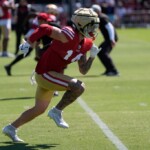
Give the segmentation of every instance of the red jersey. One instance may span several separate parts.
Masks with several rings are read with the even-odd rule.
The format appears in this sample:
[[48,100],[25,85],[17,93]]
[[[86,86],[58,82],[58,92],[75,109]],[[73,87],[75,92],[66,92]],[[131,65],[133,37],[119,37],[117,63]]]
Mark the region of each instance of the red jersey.
[[[36,67],[36,71],[38,74],[42,74],[51,71],[62,72],[67,65],[71,63],[79,60],[81,56],[91,49],[93,42],[92,44],[92,39],[86,38],[83,39],[81,43],[79,39],[79,34],[74,28],[66,26],[67,27],[62,28],[62,31],[65,35],[68,40],[68,42],[66,43],[62,43],[62,42],[57,40],[53,40],[51,44],[47,50],[45,52],[39,61]],[[49,28],[53,28],[51,26],[44,24],[40,26],[37,34],[37,30],[31,35],[30,40],[33,41],[39,37],[43,34],[44,34],[44,29],[48,35],[49,29]],[[40,33],[41,31],[41,35]]]
[[13,1],[1,0],[0,3],[0,19],[10,19],[11,17],[11,12],[10,8],[6,7],[10,4],[8,3],[13,3]]

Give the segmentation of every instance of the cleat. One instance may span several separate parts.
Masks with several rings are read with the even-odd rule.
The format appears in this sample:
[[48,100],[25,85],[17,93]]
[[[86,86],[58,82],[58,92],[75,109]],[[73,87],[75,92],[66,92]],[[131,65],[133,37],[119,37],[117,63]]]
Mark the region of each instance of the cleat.
[[8,125],[4,127],[2,131],[3,133],[4,134],[10,138],[13,142],[25,142],[17,136],[17,130],[15,129],[16,128],[11,125]]
[[58,108],[53,107],[50,111],[49,109],[48,116],[52,119],[53,119],[58,127],[65,128],[69,128],[69,126],[63,119],[62,115],[62,111],[57,109]]
[[4,68],[5,69],[8,76],[9,76],[13,75],[11,73],[11,67],[9,65],[5,65]]

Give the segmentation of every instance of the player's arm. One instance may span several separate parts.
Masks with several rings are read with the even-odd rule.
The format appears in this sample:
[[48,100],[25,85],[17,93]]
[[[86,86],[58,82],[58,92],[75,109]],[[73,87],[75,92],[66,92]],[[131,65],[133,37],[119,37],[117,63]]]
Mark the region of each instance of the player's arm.
[[19,48],[24,54],[25,56],[28,52],[30,47],[34,48],[35,46],[36,41],[40,39],[44,36],[48,36],[53,39],[61,41],[63,43],[69,42],[68,41],[68,40],[62,31],[62,30],[56,27],[51,26],[46,24],[43,24],[39,26],[40,27],[36,29],[27,40],[28,41],[24,41],[19,47]]
[[92,65],[94,58],[90,57],[87,59],[86,54],[82,56],[81,57],[79,61],[78,59],[78,64],[80,73],[82,73],[84,75],[88,72]]
[[115,31],[113,26],[109,21],[105,26],[106,30],[107,29],[109,36],[109,38],[111,42],[112,47],[114,47],[116,43],[115,38]]
[[93,61],[97,55],[100,50],[101,49],[97,49],[99,48],[94,44],[93,44],[90,50],[90,56],[87,60],[86,54],[81,57],[80,60],[78,60],[79,71],[83,74],[86,74],[88,72],[92,65]]
[[62,34],[62,30],[56,27],[45,24],[41,24],[43,25],[39,25],[41,26],[35,30],[29,38],[28,41],[28,43],[32,46],[34,42],[43,37],[44,36],[48,36],[53,39],[61,41],[63,43],[68,42],[68,41],[65,35],[64,34],[63,32]]

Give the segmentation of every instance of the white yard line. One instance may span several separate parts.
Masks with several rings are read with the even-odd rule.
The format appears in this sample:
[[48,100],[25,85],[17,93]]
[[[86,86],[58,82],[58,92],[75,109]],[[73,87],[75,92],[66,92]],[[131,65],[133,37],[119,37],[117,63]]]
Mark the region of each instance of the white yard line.
[[91,108],[87,105],[81,97],[76,101],[80,104],[80,105],[90,116],[94,121],[100,128],[110,141],[115,145],[118,150],[128,150],[128,149],[120,140],[109,128],[101,119]]

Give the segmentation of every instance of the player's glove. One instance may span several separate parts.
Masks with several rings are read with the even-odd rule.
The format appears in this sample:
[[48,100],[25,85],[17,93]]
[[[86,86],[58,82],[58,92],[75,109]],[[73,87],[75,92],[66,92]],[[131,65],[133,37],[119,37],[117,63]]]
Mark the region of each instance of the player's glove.
[[98,53],[99,53],[100,49],[98,49],[98,48],[94,43],[92,47],[90,50],[90,56],[91,58],[95,58]]
[[24,40],[22,44],[20,44],[19,49],[24,55],[24,58],[29,51],[30,45],[27,41],[26,41]]

